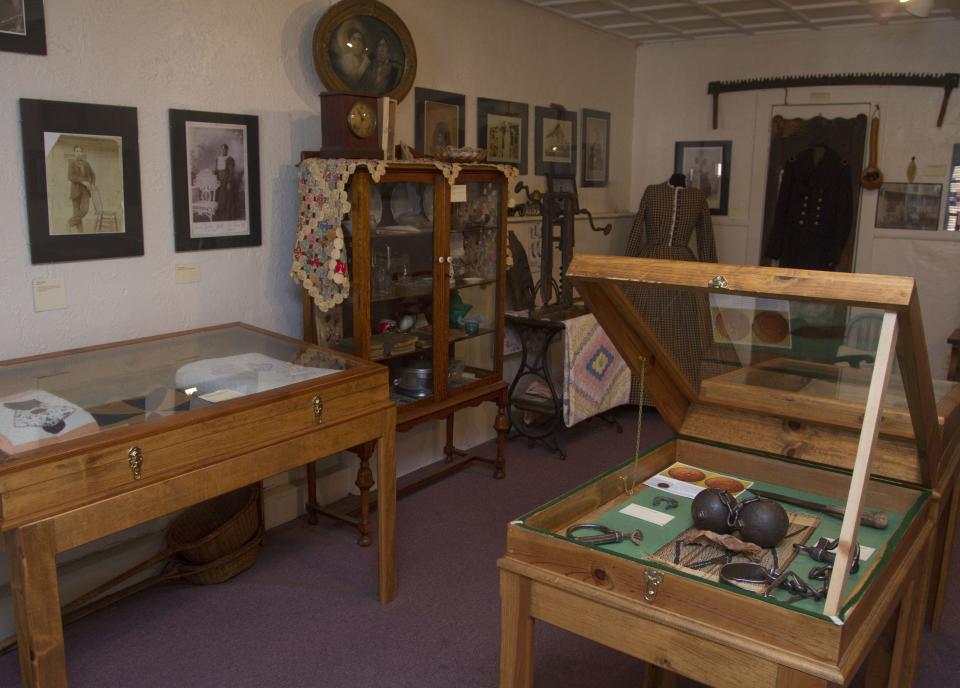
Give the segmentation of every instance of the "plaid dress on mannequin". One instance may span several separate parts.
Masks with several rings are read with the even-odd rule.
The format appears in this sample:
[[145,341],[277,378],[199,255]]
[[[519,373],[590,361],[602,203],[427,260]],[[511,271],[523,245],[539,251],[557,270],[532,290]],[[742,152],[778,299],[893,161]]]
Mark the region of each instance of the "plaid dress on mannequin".
[[[627,243],[626,256],[689,261],[718,262],[709,208],[703,192],[695,188],[675,187],[666,182],[646,187]],[[627,289],[627,295],[657,337],[664,345],[696,390],[699,386],[701,361],[708,347],[712,344],[708,302],[705,296],[675,290],[649,287]],[[634,376],[630,399],[631,403],[641,403],[638,376]],[[696,232],[697,256],[690,248],[690,240]]]

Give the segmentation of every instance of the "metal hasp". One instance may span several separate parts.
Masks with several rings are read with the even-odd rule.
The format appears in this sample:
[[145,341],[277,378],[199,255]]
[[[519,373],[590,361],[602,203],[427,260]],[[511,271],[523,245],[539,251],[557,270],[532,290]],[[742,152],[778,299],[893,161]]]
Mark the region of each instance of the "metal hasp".
[[960,85],[960,73],[928,74],[888,73],[857,73],[855,74],[828,74],[805,76],[778,77],[708,82],[708,94],[713,97],[713,129],[718,129],[719,94],[724,93],[754,90],[782,89],[796,87],[855,85],[887,85],[933,87],[943,89],[944,93],[937,121],[937,128],[942,126],[951,91]]
[[644,572],[645,583],[646,583],[643,595],[646,602],[653,602],[656,598],[665,575],[662,572],[650,569],[645,569]]
[[707,284],[708,288],[721,289],[728,289],[729,287],[728,283],[725,277],[721,275],[717,275],[709,280]]

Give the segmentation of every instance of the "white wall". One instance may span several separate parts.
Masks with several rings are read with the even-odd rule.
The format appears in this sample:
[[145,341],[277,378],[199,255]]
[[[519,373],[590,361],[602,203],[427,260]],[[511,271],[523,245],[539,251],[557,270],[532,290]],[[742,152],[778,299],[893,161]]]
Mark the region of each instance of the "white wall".
[[[0,206],[4,210],[0,224],[0,360],[236,320],[295,335],[301,332],[300,292],[287,275],[297,224],[297,169],[300,151],[321,146],[318,93],[324,89],[313,68],[311,42],[314,26],[332,2],[295,0],[46,0],[47,57],[0,53]],[[612,112],[611,186],[582,191],[581,203],[595,211],[624,210],[630,195],[634,47],[512,0],[387,0],[409,27],[417,48],[419,67],[415,85],[466,93],[466,143],[475,144],[477,96],[528,102],[532,137],[534,106],[557,102],[574,111],[584,107]],[[138,114],[145,253],[143,257],[36,266],[30,264],[18,103],[19,97],[136,106]],[[263,239],[262,247],[176,254],[173,246],[168,111],[171,107],[259,116]],[[160,522],[108,540],[117,544],[109,553],[83,558],[90,548],[71,554],[62,582],[66,599],[155,548]],[[399,437],[398,460],[401,473],[441,458],[443,424],[429,423]],[[294,517],[303,499],[299,471],[269,482],[267,517],[272,524]],[[68,309],[34,314],[31,283],[35,278],[63,278],[67,291]],[[468,447],[492,436],[492,410],[483,408],[458,414],[457,441]],[[324,463],[321,491],[329,500],[341,496],[355,477],[352,457]],[[413,90],[398,112],[400,138],[413,144]],[[175,285],[176,264],[199,265],[201,283]],[[9,607],[0,607],[0,637],[12,628]],[[529,182],[542,189],[543,179],[530,176]],[[0,581],[7,567],[0,562]]]
[[[708,81],[825,73],[872,72],[960,72],[959,23],[947,21],[870,28],[784,34],[775,36],[709,40],[639,47],[637,54],[632,208],[636,206],[645,185],[665,180],[672,171],[675,140],[733,140],[729,216],[714,218],[721,262],[756,264],[759,259],[771,118],[778,113],[788,117],[845,116],[881,105],[879,165],[887,181],[906,181],[906,169],[912,155],[917,157],[919,170],[916,182],[945,182],[953,144],[960,143],[960,100],[954,92],[942,129],[935,127],[943,90],[911,87],[823,87],[790,90],[785,103],[783,90],[721,94],[719,128],[711,129],[711,99],[706,92]],[[960,236],[905,230],[887,230],[874,228],[877,191],[862,191],[860,206],[856,271],[914,275],[918,285],[934,376],[945,377],[948,358],[947,335],[960,324],[960,301],[954,297],[960,253]]]

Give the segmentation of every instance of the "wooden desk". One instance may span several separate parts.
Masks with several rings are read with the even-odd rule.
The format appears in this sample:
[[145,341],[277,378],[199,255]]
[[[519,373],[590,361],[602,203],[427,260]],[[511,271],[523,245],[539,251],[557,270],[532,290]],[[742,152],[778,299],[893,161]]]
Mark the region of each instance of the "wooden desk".
[[[343,450],[379,440],[379,597],[384,605],[396,595],[394,536],[396,468],[394,454],[396,407],[390,400],[386,368],[241,324],[223,326],[0,363],[0,401],[10,423],[0,429],[23,441],[23,422],[14,423],[12,412],[30,413],[39,395],[52,394],[59,402],[44,401],[46,414],[65,415],[66,426],[48,417],[41,447],[24,443],[0,453],[0,505],[14,602],[23,686],[55,688],[67,685],[55,557],[58,553]],[[232,390],[236,397],[214,404],[201,398],[221,390]]]

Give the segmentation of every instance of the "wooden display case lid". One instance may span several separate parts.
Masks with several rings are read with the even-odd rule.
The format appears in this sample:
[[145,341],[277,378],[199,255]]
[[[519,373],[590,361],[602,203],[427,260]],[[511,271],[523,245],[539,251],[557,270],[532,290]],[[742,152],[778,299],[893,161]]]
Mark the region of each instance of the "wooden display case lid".
[[[932,381],[915,282],[909,277],[842,273],[577,254],[566,273],[638,378],[643,375],[646,391],[675,433],[845,470],[853,470],[859,447],[868,440],[871,474],[928,487],[936,484],[945,430],[951,436],[959,418],[960,385]],[[888,375],[874,374],[884,359],[884,331],[896,358]],[[874,423],[864,423],[870,399],[874,400],[877,438],[870,438]]]

